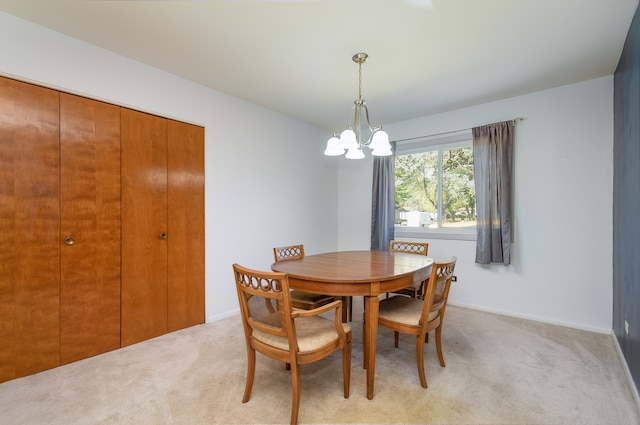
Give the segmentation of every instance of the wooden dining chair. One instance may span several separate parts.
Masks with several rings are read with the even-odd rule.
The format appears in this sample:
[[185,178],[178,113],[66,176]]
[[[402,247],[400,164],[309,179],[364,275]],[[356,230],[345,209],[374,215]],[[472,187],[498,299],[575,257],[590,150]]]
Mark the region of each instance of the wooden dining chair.
[[[292,304],[294,308],[307,310],[314,309],[332,302],[341,298],[322,294],[316,294],[295,290],[291,290],[291,294]],[[305,254],[304,249],[304,245],[300,244],[298,245],[293,245],[273,248],[274,258],[275,262],[294,260],[298,260],[304,258]],[[350,321],[350,299],[346,297],[343,300],[343,313],[342,321],[345,323]]]
[[[396,252],[420,255],[427,256],[429,244],[428,243],[410,242],[391,240],[389,246],[389,252]],[[414,298],[423,298],[424,281],[419,282],[415,282],[412,286],[392,292],[395,294],[407,295]],[[387,294],[387,299],[389,295]]]
[[[318,361],[338,350],[342,350],[343,384],[344,397],[349,398],[352,337],[350,326],[341,322],[342,310],[342,301],[336,300],[313,310],[301,310],[293,308],[287,273],[266,272],[249,269],[233,263],[233,268],[245,335],[248,362],[246,386],[242,402],[247,403],[250,398],[255,375],[256,351],[272,359],[291,364],[292,398],[291,425],[297,424],[300,400],[301,365]],[[335,310],[333,321],[319,315]]]
[[399,333],[415,335],[415,343],[416,359],[420,381],[423,388],[428,388],[424,368],[424,343],[429,332],[435,329],[436,341],[436,347],[440,365],[445,367],[442,351],[442,327],[444,319],[448,295],[457,259],[453,257],[450,261],[433,263],[431,273],[426,285],[423,299],[401,296],[397,295],[380,301],[379,310],[378,325],[394,330],[394,345],[398,348]]

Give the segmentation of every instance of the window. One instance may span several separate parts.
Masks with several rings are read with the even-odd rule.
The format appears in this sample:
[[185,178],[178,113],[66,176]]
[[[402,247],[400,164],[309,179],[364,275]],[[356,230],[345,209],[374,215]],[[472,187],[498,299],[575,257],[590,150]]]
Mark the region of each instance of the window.
[[474,180],[472,136],[470,130],[457,133],[398,142],[396,146],[395,167],[395,233],[400,236],[415,237],[445,237],[455,239],[475,239],[476,229],[475,193]]

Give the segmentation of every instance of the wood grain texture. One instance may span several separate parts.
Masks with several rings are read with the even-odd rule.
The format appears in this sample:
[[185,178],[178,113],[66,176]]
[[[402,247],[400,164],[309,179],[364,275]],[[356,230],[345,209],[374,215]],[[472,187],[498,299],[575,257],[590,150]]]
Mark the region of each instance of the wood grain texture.
[[[428,277],[428,269],[425,273],[424,268],[429,266],[433,261],[430,257],[380,251],[344,251],[306,256],[301,260],[293,262],[281,262],[272,264],[272,270],[288,273],[290,278],[297,278],[314,282],[328,288],[329,292],[321,292],[336,295],[363,295],[368,293],[366,285],[376,280],[385,286],[397,286],[393,282],[407,277],[412,282],[415,277]],[[292,288],[306,290],[298,287],[292,283]],[[346,284],[349,289],[344,289]]]
[[122,235],[122,262],[121,345],[124,346],[167,333],[167,304],[168,300],[167,287],[167,239],[161,239],[160,234],[168,234],[167,211],[167,165],[166,120],[157,116],[122,108],[121,117]]
[[[157,336],[204,321],[204,128],[5,78],[0,77],[0,382],[31,374]],[[175,244],[169,250],[169,233],[174,233]],[[65,238],[74,238],[74,244],[65,244]],[[169,254],[174,258],[169,270]]]
[[0,77],[0,342],[0,381],[35,373],[59,365],[59,306],[60,272],[59,237],[60,223],[59,198],[59,129],[58,125],[59,107],[59,94],[55,91]]
[[[112,350],[120,348],[120,107],[72,95],[61,93],[60,103],[61,195],[61,277],[60,346],[61,363],[64,364]],[[68,236],[76,240],[72,246],[63,243]]]
[[168,170],[168,256],[169,260],[168,273],[168,332],[205,322],[205,271],[204,254],[205,250],[204,225],[204,128],[172,120],[167,120]]

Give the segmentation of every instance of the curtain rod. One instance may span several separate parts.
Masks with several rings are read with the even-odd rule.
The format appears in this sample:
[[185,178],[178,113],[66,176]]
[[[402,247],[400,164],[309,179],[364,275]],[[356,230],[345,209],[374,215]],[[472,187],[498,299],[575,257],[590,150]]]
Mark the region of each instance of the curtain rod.
[[[394,142],[401,142],[419,139],[422,139],[428,137],[435,137],[440,136],[472,130],[472,128],[468,128],[464,129],[456,130],[426,135],[408,138],[394,140]],[[521,117],[517,117],[506,121],[511,121],[514,125],[524,120],[525,119]],[[497,124],[498,123],[484,124],[487,125]]]

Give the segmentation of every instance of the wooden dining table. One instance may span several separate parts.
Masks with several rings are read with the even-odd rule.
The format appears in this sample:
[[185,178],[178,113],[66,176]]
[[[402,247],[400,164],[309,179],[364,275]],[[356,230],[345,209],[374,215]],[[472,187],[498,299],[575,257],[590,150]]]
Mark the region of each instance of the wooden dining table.
[[378,319],[379,309],[379,295],[408,287],[427,278],[430,273],[433,259],[425,256],[405,253],[392,253],[384,251],[341,251],[306,256],[298,260],[284,261],[272,264],[271,269],[274,271],[287,273],[291,288],[307,292],[345,297],[363,296],[365,301],[364,320],[364,366],[366,370],[367,398],[371,400],[374,395],[374,385]]

